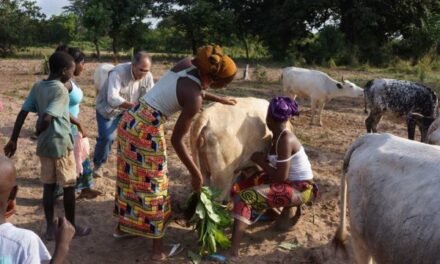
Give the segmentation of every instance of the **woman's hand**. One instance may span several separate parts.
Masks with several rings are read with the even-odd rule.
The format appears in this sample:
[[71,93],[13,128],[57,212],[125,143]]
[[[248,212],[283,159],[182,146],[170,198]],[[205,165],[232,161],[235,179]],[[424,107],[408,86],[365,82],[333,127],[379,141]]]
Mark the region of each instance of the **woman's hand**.
[[265,163],[266,163],[266,155],[262,152],[256,152],[252,154],[251,159],[254,162],[259,165]]
[[194,191],[197,192],[201,192],[201,189],[203,185],[203,176],[201,175],[193,175],[191,180],[191,184]]
[[222,98],[222,99],[221,103],[227,105],[236,105],[237,103],[236,99],[234,98],[229,97],[226,97]]
[[86,138],[87,136],[85,129],[81,126],[78,126],[78,129],[81,134],[82,138]]

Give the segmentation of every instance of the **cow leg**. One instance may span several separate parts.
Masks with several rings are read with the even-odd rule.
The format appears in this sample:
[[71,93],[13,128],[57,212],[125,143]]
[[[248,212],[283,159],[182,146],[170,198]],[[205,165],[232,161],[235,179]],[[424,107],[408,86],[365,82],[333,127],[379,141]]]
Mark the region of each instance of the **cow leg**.
[[368,249],[361,239],[356,237],[356,234],[352,233],[351,239],[354,256],[355,259],[357,264],[373,264],[373,260],[372,257],[369,252]]
[[407,118],[407,123],[408,139],[413,140],[414,140],[415,136],[416,121],[413,117],[409,116]]
[[427,143],[427,132],[428,132],[426,128],[425,128],[420,125],[419,124],[419,129],[421,136],[421,142]]
[[323,125],[321,119],[321,117],[322,111],[326,103],[325,101],[321,102],[318,102],[318,124],[322,127]]
[[365,123],[367,131],[367,133],[376,133],[377,131],[377,126],[382,117],[382,113],[380,112],[378,112],[370,111],[370,113],[368,117],[366,118]]
[[316,108],[317,101],[313,99],[311,99],[311,118],[310,125],[313,125],[314,123],[314,119]]

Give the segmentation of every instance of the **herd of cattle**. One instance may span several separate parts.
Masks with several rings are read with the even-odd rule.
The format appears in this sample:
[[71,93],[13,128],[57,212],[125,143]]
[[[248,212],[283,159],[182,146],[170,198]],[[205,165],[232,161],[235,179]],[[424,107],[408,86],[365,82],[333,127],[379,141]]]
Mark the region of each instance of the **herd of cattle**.
[[[437,168],[440,164],[440,147],[404,139],[387,134],[368,134],[357,139],[348,150],[345,159],[341,187],[341,222],[335,240],[344,241],[346,234],[346,202],[348,193],[348,198],[352,245],[357,263],[370,263],[373,259],[377,263],[440,263],[440,256],[437,251],[440,247],[440,196],[437,192],[440,188],[440,172]],[[423,142],[440,143],[440,118],[436,120],[438,105],[437,94],[431,89],[421,84],[402,80],[380,79],[369,81],[363,89],[346,80],[336,81],[323,72],[292,67],[282,70],[282,93],[293,97],[307,97],[311,99],[312,124],[317,113],[317,123],[322,126],[321,113],[324,106],[331,99],[339,96],[354,97],[364,96],[366,109],[371,111],[365,122],[367,132],[377,132],[377,125],[383,115],[388,114],[406,120],[409,138],[414,140],[415,126],[419,127]],[[252,165],[249,160],[251,153],[266,150],[270,147],[270,134],[265,125],[265,120],[268,103],[266,100],[254,98],[238,98],[237,108],[214,103],[202,112],[195,120],[190,135],[190,143],[194,159],[211,185],[223,189],[225,198],[237,172]]]
[[[308,97],[311,101],[311,125],[317,113],[317,124],[322,126],[321,113],[326,103],[336,97],[365,97],[365,111],[369,107],[370,112],[365,122],[367,132],[377,132],[377,125],[384,114],[390,114],[406,121],[409,139],[414,139],[415,127],[420,128],[422,143],[393,136],[389,134],[368,134],[360,137],[349,147],[344,160],[341,187],[341,208],[340,225],[334,241],[344,241],[346,236],[346,203],[348,199],[349,216],[352,246],[357,263],[369,263],[373,260],[378,263],[440,263],[440,217],[440,147],[424,143],[440,145],[440,118],[436,119],[438,115],[438,97],[434,91],[425,85],[402,80],[378,79],[369,81],[363,89],[346,80],[336,81],[321,71],[292,67],[288,67],[282,71],[282,94],[293,97]],[[227,199],[228,193],[236,175],[242,170],[254,165],[249,160],[254,151],[266,151],[270,148],[271,134],[265,125],[268,106],[268,100],[253,98],[237,98],[237,106],[231,107],[216,103],[209,106],[194,119],[190,134],[190,146],[193,157],[206,179],[207,183],[223,190],[223,198]],[[99,84],[100,74],[99,66],[95,74],[95,85]]]

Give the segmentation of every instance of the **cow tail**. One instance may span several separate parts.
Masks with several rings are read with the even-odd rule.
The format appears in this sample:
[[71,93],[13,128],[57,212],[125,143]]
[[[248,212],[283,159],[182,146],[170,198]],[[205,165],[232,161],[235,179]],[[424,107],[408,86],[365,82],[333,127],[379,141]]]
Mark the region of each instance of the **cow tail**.
[[436,98],[435,102],[436,100],[436,104],[435,109],[436,114],[435,118],[439,117],[439,101],[438,97],[436,93],[434,93],[434,94]]
[[347,240],[347,197],[347,186],[346,175],[351,157],[352,153],[360,146],[364,143],[363,137],[353,143],[348,150],[344,158],[342,170],[340,189],[340,213],[339,226],[334,237],[333,242],[334,246],[338,249],[342,249],[347,257],[347,250],[345,245],[345,241]]
[[367,105],[367,100],[366,95],[364,90],[364,113],[367,114],[368,114]]

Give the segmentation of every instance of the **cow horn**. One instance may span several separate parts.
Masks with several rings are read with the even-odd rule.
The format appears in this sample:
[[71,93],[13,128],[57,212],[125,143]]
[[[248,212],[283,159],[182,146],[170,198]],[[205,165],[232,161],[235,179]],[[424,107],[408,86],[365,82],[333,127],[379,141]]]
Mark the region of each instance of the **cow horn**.
[[412,115],[411,116],[416,118],[420,118],[421,119],[425,117],[424,115],[423,117],[423,115],[419,113],[414,112],[410,114]]

